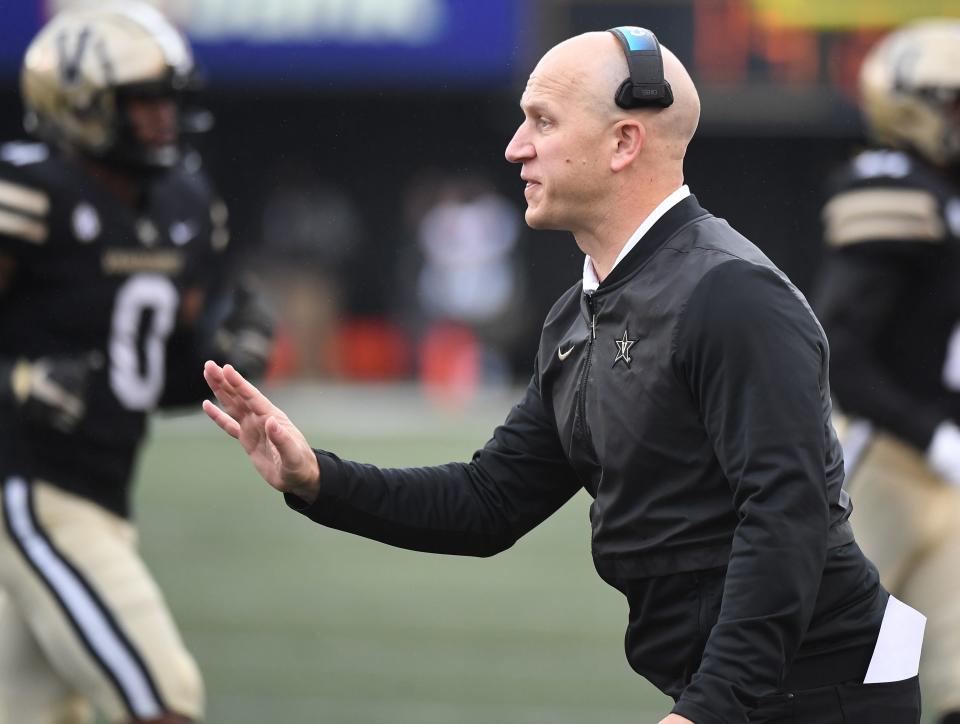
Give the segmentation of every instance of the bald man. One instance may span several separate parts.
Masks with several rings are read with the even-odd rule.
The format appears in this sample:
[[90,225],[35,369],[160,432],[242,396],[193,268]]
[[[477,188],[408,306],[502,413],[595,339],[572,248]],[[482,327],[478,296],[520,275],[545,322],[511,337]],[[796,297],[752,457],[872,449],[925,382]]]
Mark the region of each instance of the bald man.
[[660,724],[812,723],[915,724],[919,721],[918,659],[924,617],[888,596],[853,539],[849,524],[850,502],[841,487],[844,465],[830,419],[827,341],[802,295],[754,245],[702,208],[683,183],[683,158],[700,118],[697,91],[681,63],[642,28],[624,28],[574,37],[550,50],[533,70],[521,100],[524,119],[506,149],[506,160],[520,165],[530,227],[569,230],[586,256],[583,277],[555,303],[544,324],[533,376],[525,394],[470,463],[388,470],[351,462],[311,447],[287,416],[229,366],[205,365],[205,376],[223,409],[205,402],[205,411],[227,434],[239,440],[259,473],[298,511],[321,524],[410,549],[485,557],[503,551],[584,488],[591,494],[592,551],[599,576],[625,594],[630,608],[625,650],[631,666],[677,702]]

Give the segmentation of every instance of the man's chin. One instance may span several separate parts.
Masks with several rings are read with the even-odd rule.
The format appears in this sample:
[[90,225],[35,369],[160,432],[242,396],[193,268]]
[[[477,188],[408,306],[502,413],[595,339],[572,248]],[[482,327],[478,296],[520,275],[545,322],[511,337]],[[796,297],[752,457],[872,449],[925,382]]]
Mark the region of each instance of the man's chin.
[[528,207],[525,213],[525,222],[531,229],[540,230],[546,230],[555,229],[556,227],[551,225],[549,218],[541,212],[529,206]]

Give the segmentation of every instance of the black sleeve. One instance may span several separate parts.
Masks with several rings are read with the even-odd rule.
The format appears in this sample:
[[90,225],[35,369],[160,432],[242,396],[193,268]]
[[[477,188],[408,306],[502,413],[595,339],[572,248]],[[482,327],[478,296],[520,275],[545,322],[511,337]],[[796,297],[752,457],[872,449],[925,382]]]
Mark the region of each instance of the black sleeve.
[[[167,193],[181,205],[200,226],[196,239],[184,247],[186,262],[179,281],[181,287],[181,302],[176,325],[166,342],[165,357],[165,385],[157,407],[167,411],[197,404],[212,395],[202,375],[203,364],[209,358],[221,364],[231,361],[216,354],[213,340],[230,302],[231,291],[243,262],[236,247],[229,244],[228,211],[202,166],[194,170],[181,167],[161,177],[157,182],[168,185]],[[200,161],[200,157],[191,149],[189,155]]]
[[228,311],[234,284],[238,275],[238,260],[231,248],[217,249],[208,238],[208,243],[198,251],[194,251],[186,271],[185,296],[198,295],[202,302],[202,309],[196,317],[185,321],[180,317],[166,345],[166,377],[163,393],[158,403],[158,409],[169,410],[197,404],[212,395],[202,373],[203,363],[210,358],[220,365],[232,361],[220,355],[214,343],[218,327]]
[[921,450],[926,449],[938,424],[947,416],[934,405],[917,399],[900,385],[879,360],[875,351],[879,345],[891,343],[882,338],[885,326],[897,310],[909,287],[918,288],[914,280],[925,278],[938,267],[939,249],[931,244],[907,241],[858,244],[832,251],[825,259],[815,300],[817,312],[829,339],[831,350],[831,384],[840,406],[844,411],[867,418]]
[[[0,196],[0,290],[0,314],[9,302],[8,298],[18,283],[20,267],[26,264],[39,265],[50,245],[46,243],[49,232],[49,195],[42,185],[27,175],[23,169],[0,159],[0,182],[3,186]],[[0,410],[9,411],[17,406],[14,396],[12,375],[19,353],[23,352],[23,340],[6,339],[0,345],[6,350],[0,357]]]
[[[167,341],[165,369],[166,377],[163,392],[157,406],[161,410],[168,411],[198,404],[205,399],[210,398],[212,393],[203,376],[203,365],[210,355],[204,355],[205,345],[198,330],[191,327],[183,327],[175,330]],[[214,360],[222,364],[225,360]]]
[[203,376],[203,365],[208,358],[222,365],[230,361],[214,354],[212,342],[215,337],[220,308],[224,296],[217,285],[212,284],[206,288],[200,287],[195,290],[204,301],[203,309],[198,318],[187,323],[180,321],[167,340],[165,351],[165,382],[163,392],[157,406],[161,410],[168,411],[190,405],[195,405],[211,396],[211,391]]
[[706,275],[692,295],[678,329],[675,349],[678,373],[687,381],[730,487],[739,523],[735,529],[719,617],[709,636],[699,670],[679,698],[675,711],[700,724],[744,724],[757,698],[777,690],[787,665],[793,658],[811,618],[826,557],[829,511],[825,473],[825,432],[824,409],[825,349],[820,328],[806,304],[772,270],[737,260],[724,263]]
[[580,487],[572,468],[567,463],[552,420],[543,406],[535,376],[520,403],[516,405],[485,447],[476,452],[471,462],[419,468],[387,469],[346,461],[322,450],[317,453],[321,471],[320,495],[310,507],[288,494],[287,504],[320,524],[411,550],[486,557],[501,552],[560,508]]
[[214,343],[218,328],[229,306],[230,290],[224,286],[230,281],[225,275],[219,278],[209,280],[207,287],[198,287],[191,291],[199,294],[204,306],[198,317],[187,323],[179,322],[166,343],[166,378],[163,393],[158,403],[158,408],[166,411],[200,403],[204,399],[210,398],[212,393],[203,376],[203,365],[209,358],[222,365],[233,361],[220,354]]
[[51,194],[44,183],[26,169],[0,159],[0,300],[16,285],[19,267],[38,267],[46,264],[59,250],[50,251],[56,240],[50,238],[51,217],[53,216]]

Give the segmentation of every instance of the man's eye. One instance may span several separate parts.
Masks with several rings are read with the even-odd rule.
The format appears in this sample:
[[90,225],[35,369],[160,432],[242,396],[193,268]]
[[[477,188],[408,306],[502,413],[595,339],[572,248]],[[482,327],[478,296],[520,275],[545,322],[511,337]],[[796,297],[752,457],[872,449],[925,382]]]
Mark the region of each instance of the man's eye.
[[543,129],[552,126],[552,120],[542,117],[538,117],[536,120],[537,127]]

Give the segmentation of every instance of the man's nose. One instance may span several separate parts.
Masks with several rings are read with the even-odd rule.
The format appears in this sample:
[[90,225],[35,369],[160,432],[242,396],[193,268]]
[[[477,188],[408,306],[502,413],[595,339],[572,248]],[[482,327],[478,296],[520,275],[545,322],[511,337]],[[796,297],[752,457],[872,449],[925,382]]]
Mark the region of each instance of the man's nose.
[[524,133],[524,125],[520,125],[505,149],[505,157],[508,162],[513,163],[519,163],[533,157],[535,153],[532,143],[526,137]]

